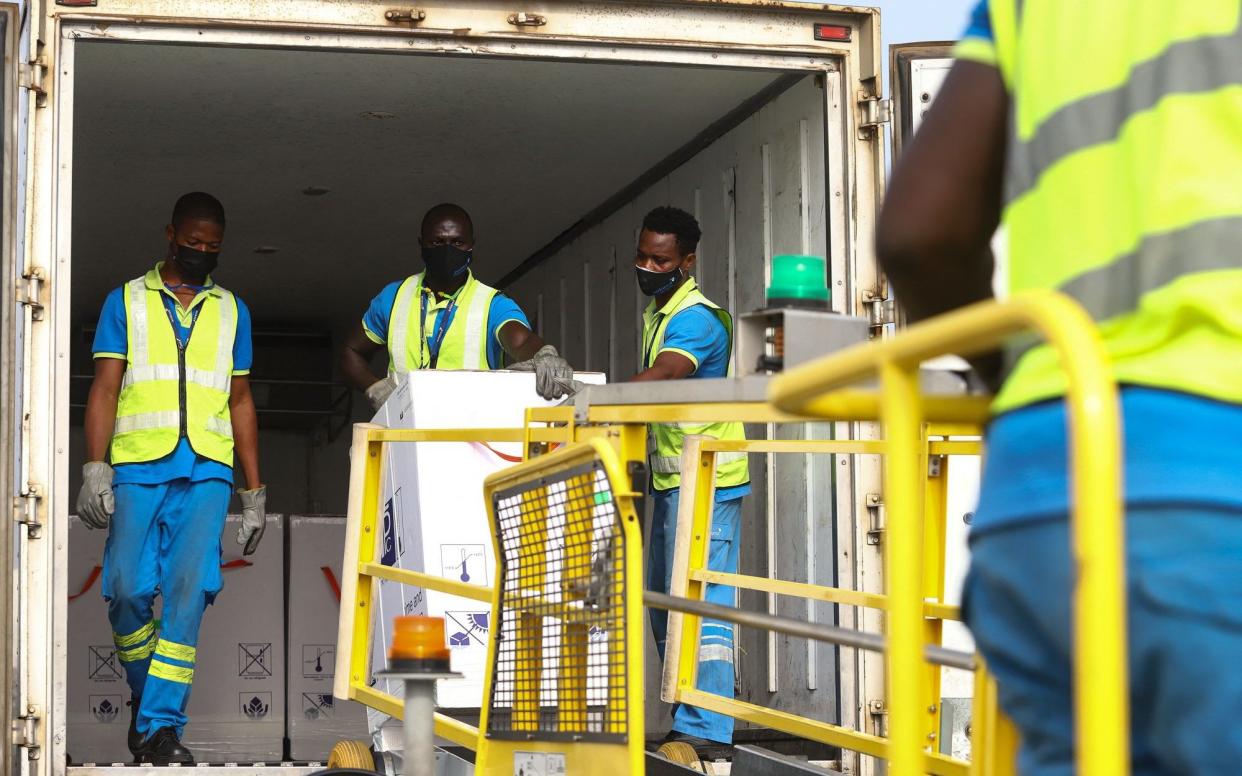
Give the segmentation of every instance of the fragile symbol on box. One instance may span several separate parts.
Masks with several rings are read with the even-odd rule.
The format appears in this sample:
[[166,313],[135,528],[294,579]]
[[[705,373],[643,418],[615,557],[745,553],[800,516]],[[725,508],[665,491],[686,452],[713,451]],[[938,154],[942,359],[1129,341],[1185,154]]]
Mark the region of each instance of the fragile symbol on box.
[[239,643],[239,677],[272,677],[272,644],[268,643]]
[[454,648],[467,647],[473,644],[485,645],[489,627],[489,612],[478,612],[446,611],[448,639],[449,646]]
[[485,562],[486,558],[484,544],[442,544],[441,550],[442,576],[464,582],[485,585],[489,583]]
[[303,678],[332,678],[334,675],[335,645],[312,645],[308,644],[302,646]]
[[303,716],[308,720],[331,719],[334,715],[334,697],[329,693],[302,693]]
[[101,646],[88,646],[89,667],[88,672],[88,678],[94,681],[115,681],[120,679],[121,675],[116,658],[116,648],[112,645],[105,645]]
[[122,699],[120,695],[93,695],[89,697],[90,711],[97,723],[110,723],[116,720],[122,705]]
[[252,720],[261,720],[267,717],[271,708],[272,696],[271,692],[260,692],[248,693],[239,693],[240,710],[243,715]]

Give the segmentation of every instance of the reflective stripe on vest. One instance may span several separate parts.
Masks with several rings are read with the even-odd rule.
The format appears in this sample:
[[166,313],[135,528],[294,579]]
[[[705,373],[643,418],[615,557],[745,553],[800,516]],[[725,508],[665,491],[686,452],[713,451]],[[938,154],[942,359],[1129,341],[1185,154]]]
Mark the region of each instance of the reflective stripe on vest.
[[[471,273],[455,298],[456,311],[441,342],[436,369],[488,369],[487,350],[488,315],[496,290],[478,281]],[[436,311],[428,310],[426,329],[422,328],[421,302],[423,294],[423,273],[405,279],[398,289],[388,327],[389,372],[400,374],[430,367],[429,341],[435,328]]]
[[197,313],[183,354],[163,300],[163,281],[157,268],[126,285],[127,364],[121,387],[110,455],[113,463],[147,462],[161,458],[174,451],[183,429],[195,453],[232,467],[233,459],[233,437],[229,404],[233,365],[233,349],[237,326],[237,303],[230,291],[214,285],[196,300]]
[[[684,423],[650,424],[652,448],[648,457],[655,488],[662,491],[680,487],[681,457],[684,437],[688,434],[698,434],[724,440],[745,440],[743,425],[735,422],[709,423]],[[711,302],[699,292],[693,278],[688,278],[669,301],[667,315],[655,310],[655,300],[651,302],[644,314],[643,342],[648,351],[643,354],[646,369],[654,364],[662,345],[668,322],[678,313],[693,306],[701,305],[711,309],[726,329],[729,353],[732,347],[732,320],[728,313]],[[739,486],[749,481],[747,454],[742,452],[718,452],[716,456],[716,488]]]
[[[1242,184],[1242,140],[1242,1],[1209,0],[1173,6],[1152,2],[1034,3],[994,0],[990,5],[1000,68],[1011,95],[1010,138],[1006,158],[1004,222],[1008,245],[1010,291],[1055,288],[1076,299],[1098,321],[1119,382],[1181,391],[1242,403]],[[1012,371],[995,405],[1001,411],[1064,393],[1064,379],[1051,351],[1027,340],[1006,349]]]

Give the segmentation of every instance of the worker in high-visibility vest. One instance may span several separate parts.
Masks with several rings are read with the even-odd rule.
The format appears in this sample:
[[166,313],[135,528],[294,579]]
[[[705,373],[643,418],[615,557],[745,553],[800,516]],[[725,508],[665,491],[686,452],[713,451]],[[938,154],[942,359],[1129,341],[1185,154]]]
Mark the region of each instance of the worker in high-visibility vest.
[[[634,259],[640,292],[652,299],[643,314],[642,370],[632,381],[674,380],[728,377],[734,332],[730,315],[703,295],[692,277],[701,230],[695,216],[674,207],[659,207],[648,213],[643,222]],[[725,440],[745,440],[742,424],[734,422],[650,424],[649,457],[654,507],[649,541],[648,588],[666,594],[670,591],[680,489],[683,437],[697,434]],[[750,492],[747,454],[723,452],[716,455],[715,489],[708,562],[710,570],[737,573],[742,499]],[[698,689],[729,698],[735,696],[734,625],[705,618],[702,625],[698,671]],[[669,741],[684,741],[699,750],[732,741],[733,717],[684,704],[675,707]],[[663,660],[667,629],[667,612],[652,607],[649,614],[659,653]],[[708,583],[704,600],[723,605],[736,606],[734,587]]]
[[[979,4],[936,101],[895,169],[876,237],[880,259],[912,319],[924,318],[992,295],[989,242],[999,222],[1007,250],[998,252],[1008,292],[1054,288],[1074,298],[1097,321],[1120,391],[1123,433],[1133,766],[1136,774],[1236,774],[1242,761],[1242,726],[1230,723],[1242,706],[1242,421],[1242,2],[1235,0],[1181,2],[985,0]],[[980,501],[972,526],[972,563],[964,591],[964,616],[999,683],[1001,705],[1020,728],[1022,774],[1073,773],[1071,593],[1076,573],[1069,551],[1065,379],[1049,347],[1016,341],[1004,353],[995,419],[989,427]]]
[[[217,198],[199,191],[179,198],[166,231],[168,254],[152,270],[112,291],[104,302],[93,345],[95,372],[87,402],[84,425],[87,460],[76,510],[87,527],[110,530],[103,558],[102,584],[117,654],[132,693],[128,745],[138,763],[193,764],[193,755],[181,744],[195,664],[202,616],[222,588],[220,541],[234,483],[234,456],[241,467],[247,489],[237,490],[244,510],[237,540],[246,555],[254,552],[264,532],[266,490],[259,477],[257,416],[249,384],[252,350],[249,312],[240,299],[212,280],[224,235],[225,213]],[[160,620],[154,620],[153,603],[157,592],[163,599]]]
[[[358,328],[348,338],[339,363],[347,380],[364,393],[377,411],[397,387],[400,375],[420,369],[514,370],[535,372],[538,395],[550,400],[565,395],[574,372],[567,362],[533,330],[519,306],[504,294],[478,281],[470,269],[475,245],[474,225],[466,210],[454,204],[440,204],[428,210],[422,222],[419,242],[425,271],[389,284],[373,299]],[[368,359],[381,348],[386,348],[390,359],[386,377],[377,377],[371,370]]]

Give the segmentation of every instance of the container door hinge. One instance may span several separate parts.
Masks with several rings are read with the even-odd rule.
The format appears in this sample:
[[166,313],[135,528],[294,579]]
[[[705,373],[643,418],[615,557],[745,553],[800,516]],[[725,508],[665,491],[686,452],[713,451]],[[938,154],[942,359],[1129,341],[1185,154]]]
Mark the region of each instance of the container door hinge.
[[46,56],[41,56],[25,64],[19,65],[18,80],[19,87],[26,89],[36,94],[39,98],[38,102],[41,107],[45,103],[47,94],[46,83],[47,65]]
[[43,320],[44,314],[44,306],[41,300],[41,292],[45,277],[43,268],[34,267],[23,273],[17,296],[19,303],[31,309],[32,320],[37,321]]
[[887,735],[886,725],[887,719],[887,707],[885,701],[881,699],[873,699],[868,702],[868,713],[872,720],[873,730],[873,734],[879,736],[883,737]]
[[32,704],[27,707],[27,714],[14,720],[14,744],[27,750],[27,760],[37,760],[40,756],[40,749],[38,733],[41,722],[41,717],[36,706]]
[[384,12],[384,17],[388,22],[395,23],[403,23],[413,25],[421,22],[426,19],[426,12],[417,8],[408,8],[406,9],[390,9]]
[[858,133],[858,139],[870,139],[878,136],[878,131],[880,126],[891,122],[892,112],[892,101],[888,99],[882,99],[859,91],[858,98],[858,105],[860,109],[860,121]]
[[895,305],[891,298],[871,290],[865,290],[863,294],[863,303],[866,309],[869,323],[873,336],[896,324]]
[[865,499],[869,520],[866,542],[873,546],[881,544],[885,526],[884,504],[880,493],[867,493]]
[[15,521],[26,526],[29,538],[34,539],[40,538],[43,525],[39,518],[39,503],[42,499],[43,490],[37,483],[27,483],[26,488],[15,498],[13,511]]

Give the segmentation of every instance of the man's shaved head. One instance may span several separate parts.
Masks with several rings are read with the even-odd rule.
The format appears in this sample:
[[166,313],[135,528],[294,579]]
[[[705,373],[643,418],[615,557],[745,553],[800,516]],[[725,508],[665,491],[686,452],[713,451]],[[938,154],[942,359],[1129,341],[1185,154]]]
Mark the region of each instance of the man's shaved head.
[[428,243],[431,239],[429,232],[435,232],[440,225],[447,223],[451,223],[459,227],[460,231],[473,243],[473,226],[471,218],[464,208],[452,203],[442,203],[431,208],[423,218],[420,231],[424,241]]
[[217,198],[205,192],[191,192],[180,197],[175,203],[170,222],[175,227],[180,227],[185,221],[206,221],[217,225],[221,227],[225,227],[225,215],[223,206]]

